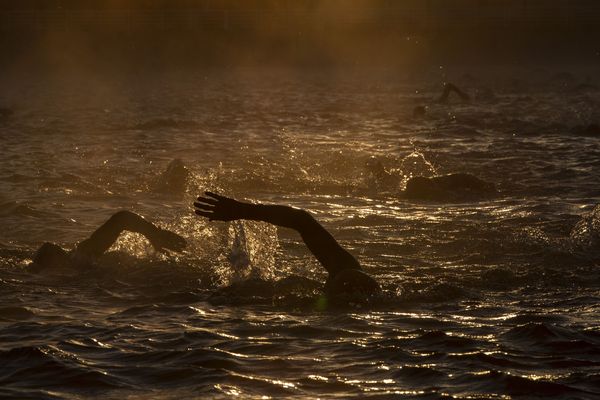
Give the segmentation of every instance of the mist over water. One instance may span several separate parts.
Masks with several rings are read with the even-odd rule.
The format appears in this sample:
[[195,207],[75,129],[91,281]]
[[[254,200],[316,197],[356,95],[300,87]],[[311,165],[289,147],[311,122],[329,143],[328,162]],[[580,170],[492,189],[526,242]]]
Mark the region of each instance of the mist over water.
[[[409,75],[383,69],[297,70],[244,69],[220,71],[205,69],[190,73],[31,77],[16,83],[6,76],[0,104],[12,112],[0,120],[0,274],[0,395],[9,398],[186,398],[190,397],[296,398],[364,396],[378,398],[592,398],[600,396],[600,272],[600,146],[597,133],[584,128],[599,122],[600,76],[588,70],[521,69],[517,70],[441,69]],[[322,302],[318,282],[324,282],[325,273],[294,232],[258,223],[212,223],[194,216],[191,203],[204,189],[267,203],[282,203],[308,209],[384,288],[384,297],[372,305],[340,307]],[[46,240],[70,249],[119,209],[132,210],[188,239],[188,248],[181,254],[156,254],[140,235],[124,234],[96,269],[35,275],[24,269],[37,248]],[[498,196],[472,201],[409,201],[400,195],[409,177],[466,172],[497,185]],[[452,98],[448,105],[434,103],[445,81],[455,82],[474,98],[467,104]],[[190,175],[168,175],[168,165],[180,159]],[[371,169],[375,158],[388,172],[384,180]],[[425,117],[412,116],[417,105],[428,106]],[[277,283],[260,286],[255,277]]]

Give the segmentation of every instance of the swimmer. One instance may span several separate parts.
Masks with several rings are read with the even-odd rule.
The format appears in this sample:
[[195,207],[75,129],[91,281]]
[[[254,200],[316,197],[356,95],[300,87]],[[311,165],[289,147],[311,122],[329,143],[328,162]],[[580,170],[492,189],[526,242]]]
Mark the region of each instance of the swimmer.
[[455,85],[451,83],[446,83],[445,82],[443,91],[441,95],[436,102],[441,103],[447,103],[449,95],[453,92],[457,94],[463,102],[467,102],[470,101],[470,96],[460,89]]
[[[447,104],[449,97],[451,93],[456,93],[460,98],[464,102],[470,102],[470,96],[455,85],[451,83],[445,83],[444,85],[442,94],[440,96],[435,102],[439,104]],[[427,112],[428,108],[427,106],[420,105],[413,108],[413,117],[418,118],[424,117]]]
[[160,228],[135,213],[127,211],[119,211],[111,217],[85,240],[81,242],[72,251],[67,251],[55,244],[45,242],[35,254],[28,270],[38,272],[48,269],[57,268],[75,268],[95,263],[113,244],[123,231],[137,232],[145,236],[157,251],[163,251],[167,250],[180,251],[184,249],[186,245],[185,239],[176,233]]
[[455,173],[428,178],[420,176],[409,179],[403,194],[406,198],[414,199],[439,201],[442,200],[451,200],[466,199],[489,196],[496,193],[495,184],[484,181],[473,175],[465,173]]
[[[418,200],[449,201],[476,199],[488,197],[497,193],[496,187],[493,183],[485,181],[473,175],[465,173],[452,173],[452,174],[430,177],[418,176],[410,178],[406,184],[406,188],[401,194],[404,198]],[[392,172],[385,168],[381,161],[375,157],[372,157],[367,160],[365,166],[370,175],[375,187],[379,191],[383,191],[392,189],[399,186],[401,177],[393,174]]]
[[358,261],[335,240],[331,234],[310,215],[307,211],[289,206],[256,204],[242,202],[210,192],[205,192],[205,197],[198,197],[198,201],[194,203],[196,214],[212,221],[229,221],[241,219],[261,221],[296,230],[301,236],[306,245],[329,274],[324,289],[326,294],[333,297],[342,296],[366,296],[375,295],[381,292],[379,284],[370,276],[363,271]]
[[174,159],[168,164],[167,168],[158,178],[153,187],[154,191],[161,193],[168,194],[179,195],[185,193],[189,181],[191,177],[191,173],[185,164],[181,159]]
[[583,125],[578,125],[571,129],[571,132],[576,135],[587,136],[600,136],[600,125],[595,123],[591,123],[593,124]]
[[13,113],[13,110],[9,108],[1,107],[0,108],[0,120],[10,117]]

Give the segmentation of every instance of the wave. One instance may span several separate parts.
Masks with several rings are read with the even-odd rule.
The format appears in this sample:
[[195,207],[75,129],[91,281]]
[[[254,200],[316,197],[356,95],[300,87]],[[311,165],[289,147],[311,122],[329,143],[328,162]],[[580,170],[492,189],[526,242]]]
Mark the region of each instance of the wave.
[[209,303],[224,305],[257,304],[275,304],[281,306],[314,306],[316,302],[320,297],[321,291],[323,284],[305,277],[299,276],[289,276],[285,278],[277,280],[268,280],[254,277],[234,282],[227,286],[218,288],[212,293],[208,299]]
[[11,201],[0,204],[0,216],[3,217],[19,216],[22,217],[43,217],[48,215],[48,211],[41,211],[25,203],[14,201]]
[[7,307],[0,307],[0,321],[17,321],[30,319],[35,317],[37,314],[32,311],[26,307],[14,307],[9,306]]
[[471,392],[474,389],[486,393],[501,393],[513,396],[563,396],[567,395],[572,396],[584,396],[586,392],[564,384],[528,378],[501,371],[491,370],[483,373],[464,375],[454,380],[456,384],[468,386]]
[[450,300],[454,300],[469,297],[473,294],[469,290],[456,284],[448,283],[443,282],[431,285],[421,289],[412,289],[407,285],[404,286],[404,292],[398,298],[399,300],[413,303],[431,303],[442,302]]
[[71,390],[81,390],[91,393],[123,387],[123,383],[105,372],[82,364],[74,357],[52,346],[25,346],[4,351],[0,351],[0,362],[3,366],[0,375],[0,385],[5,387],[32,388],[67,388]]
[[197,122],[190,120],[182,120],[168,117],[166,118],[155,118],[144,121],[131,126],[130,129],[139,130],[146,130],[169,129],[178,129],[193,128],[198,126]]
[[570,239],[575,251],[579,251],[592,256],[600,255],[600,205],[596,205],[591,212],[584,214],[581,218],[579,222],[577,222],[571,231],[570,235]]
[[500,336],[510,345],[523,347],[530,349],[540,349],[545,352],[550,351],[557,355],[573,354],[600,355],[600,339],[584,332],[579,332],[555,325],[543,323],[534,323],[532,322],[512,328]]
[[451,336],[442,331],[434,330],[425,333],[410,341],[418,347],[422,346],[439,351],[449,350],[456,351],[459,349],[463,351],[467,349],[476,349],[481,347],[481,343],[477,340],[459,336]]
[[441,380],[448,377],[446,374],[432,367],[410,366],[402,366],[401,368],[395,371],[392,375],[394,378],[410,382],[412,384],[422,385],[427,384],[435,384]]

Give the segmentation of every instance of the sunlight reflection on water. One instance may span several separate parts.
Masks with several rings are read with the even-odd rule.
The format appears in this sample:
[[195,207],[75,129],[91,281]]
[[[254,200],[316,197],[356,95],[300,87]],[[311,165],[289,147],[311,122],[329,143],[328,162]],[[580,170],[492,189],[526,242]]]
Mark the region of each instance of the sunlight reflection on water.
[[[1,277],[0,282],[0,366],[1,397],[52,396],[72,399],[107,393],[109,398],[176,398],[230,396],[244,398],[386,396],[414,397],[497,398],[526,395],[585,398],[600,392],[595,377],[598,373],[598,207],[599,174],[592,174],[599,150],[597,140],[570,137],[572,110],[563,109],[564,96],[531,87],[532,104],[527,108],[503,86],[496,90],[498,103],[451,104],[450,116],[446,106],[430,105],[426,121],[412,119],[415,85],[394,87],[362,97],[355,82],[341,83],[334,90],[292,80],[262,82],[245,92],[217,77],[157,88],[151,96],[124,95],[117,90],[92,98],[78,88],[61,88],[69,97],[41,84],[30,99],[25,92],[13,120],[3,125],[0,171],[0,217],[5,228],[0,234]],[[381,284],[385,293],[379,304],[337,309],[318,296],[325,273],[300,242],[296,233],[253,222],[232,225],[206,222],[192,215],[191,202],[207,189],[251,200],[289,204],[310,210]],[[181,254],[159,254],[138,234],[124,234],[112,249],[123,253],[108,259],[108,265],[80,273],[36,277],[22,269],[42,242],[54,241],[69,249],[118,209],[131,209],[186,237],[189,247]],[[498,185],[499,196],[475,202],[409,201],[400,196],[409,177],[466,171]],[[191,174],[182,189],[161,190],[160,179],[173,159],[181,159]],[[268,285],[247,286],[247,295],[223,291],[229,282],[246,283],[252,276],[268,280]],[[274,281],[293,274],[297,279],[274,285]],[[545,120],[562,125],[549,132]],[[147,87],[140,77],[129,84]],[[590,119],[600,117],[585,107]]]

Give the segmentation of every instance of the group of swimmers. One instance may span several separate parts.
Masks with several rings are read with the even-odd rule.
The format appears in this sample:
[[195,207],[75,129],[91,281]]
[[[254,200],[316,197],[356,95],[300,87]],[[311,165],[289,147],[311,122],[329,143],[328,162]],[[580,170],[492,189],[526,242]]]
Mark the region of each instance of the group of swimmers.
[[[342,247],[328,231],[308,211],[284,205],[272,205],[243,202],[208,191],[193,203],[195,214],[211,221],[223,221],[246,220],[260,221],[295,230],[299,233],[306,246],[329,274],[324,287],[325,294],[330,297],[338,297],[367,298],[379,294],[381,289],[377,281],[365,272],[355,257]],[[178,234],[158,227],[141,216],[129,211],[119,211],[112,216],[86,239],[81,242],[71,251],[67,251],[55,244],[45,242],[35,254],[29,268],[32,273],[65,268],[83,268],[97,263],[101,257],[114,243],[123,231],[141,233],[156,250],[182,251],[186,246],[186,240]],[[448,190],[460,188],[464,190],[490,190],[486,183],[468,174],[452,174],[430,178],[419,177],[411,179],[408,183],[405,193],[416,198],[432,199]]]
[[[297,231],[307,247],[328,273],[323,292],[328,296],[350,295],[373,296],[381,292],[380,284],[363,270],[357,259],[341,246],[327,230],[305,210],[283,205],[271,205],[243,202],[212,192],[206,192],[193,203],[196,215],[214,221],[252,220],[265,222]],[[127,211],[119,211],[111,217],[85,240],[69,252],[52,243],[44,243],[34,256],[29,270],[37,272],[59,267],[76,268],[97,263],[99,259],[113,244],[124,230],[140,233],[158,250],[182,251],[186,246],[186,240],[178,234],[158,227],[137,214]],[[426,200],[456,199],[454,194],[471,197],[485,197],[496,193],[495,185],[463,172],[435,177],[414,177],[408,180],[403,195],[407,198]],[[163,175],[167,183],[157,188],[168,192],[185,187],[186,176],[190,173],[180,160],[174,160]],[[383,181],[393,178],[379,160],[371,160],[367,165],[374,178]],[[447,83],[437,102],[446,103],[451,93],[455,93],[463,101],[469,101],[469,96],[453,84]],[[418,107],[413,111],[416,116],[424,114],[425,110]]]
[[[215,221],[252,220],[265,222],[297,231],[308,248],[329,274],[324,289],[326,296],[373,296],[381,291],[379,284],[371,276],[364,272],[356,258],[343,248],[325,228],[305,210],[283,205],[268,205],[243,202],[207,191],[194,202],[195,213],[199,216]],[[39,272],[57,267],[64,268],[80,268],[96,263],[99,259],[112,245],[124,230],[142,234],[156,250],[182,251],[186,246],[186,240],[178,234],[158,227],[137,214],[127,211],[119,211],[112,216],[85,240],[81,242],[71,251],[67,251],[55,244],[45,242],[35,254],[29,267],[32,272]]]
[[[355,257],[342,247],[335,239],[311,214],[304,210],[284,205],[271,205],[243,202],[211,192],[206,192],[193,203],[195,212],[198,216],[214,221],[253,220],[260,221],[295,230],[299,233],[306,246],[329,274],[324,287],[325,294],[332,297],[349,295],[356,299],[356,295],[367,297],[379,294],[382,290],[376,280],[365,272]],[[158,227],[141,216],[129,211],[119,211],[112,216],[85,240],[81,242],[71,251],[67,251],[55,244],[45,242],[35,254],[29,268],[33,273],[58,268],[80,268],[97,263],[102,255],[113,245],[123,231],[141,233],[156,250],[182,251],[186,246],[186,240],[178,234]],[[439,194],[455,188],[466,190],[491,190],[490,185],[468,174],[453,174],[445,176],[430,178],[419,177],[409,180],[405,192],[407,197],[426,199],[435,199]],[[184,185],[186,174],[180,174],[181,170],[188,171],[180,161],[170,163],[167,171],[162,175],[177,177],[172,184],[173,179],[166,179],[169,183],[164,189],[171,191],[173,185],[177,187]],[[446,102],[450,93],[454,92],[464,101],[469,100],[468,96],[454,85],[447,83],[438,102]],[[379,175],[387,173],[379,162],[376,166]]]

